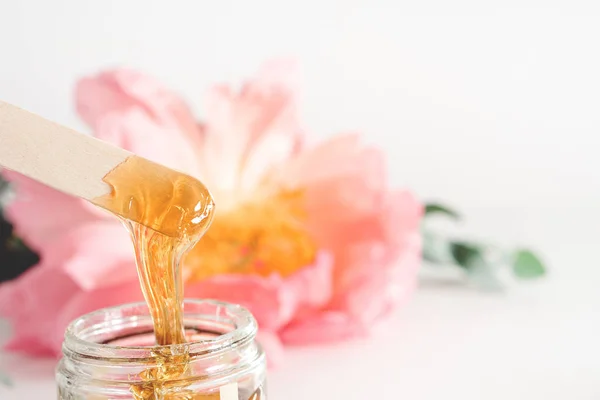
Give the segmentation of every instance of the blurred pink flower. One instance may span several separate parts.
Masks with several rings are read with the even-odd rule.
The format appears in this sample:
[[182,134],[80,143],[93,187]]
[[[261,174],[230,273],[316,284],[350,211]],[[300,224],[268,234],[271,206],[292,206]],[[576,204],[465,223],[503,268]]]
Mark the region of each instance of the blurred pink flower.
[[[186,297],[216,298],[249,307],[260,324],[260,337],[271,359],[278,357],[282,344],[303,344],[334,341],[367,335],[375,322],[408,297],[414,287],[420,259],[419,223],[423,209],[410,192],[390,190],[386,184],[384,159],[381,151],[361,145],[356,135],[342,135],[311,147],[304,144],[304,135],[297,119],[289,66],[280,62],[270,64],[238,91],[219,85],[210,92],[204,123],[198,124],[183,101],[148,77],[130,70],[113,70],[79,82],[76,94],[77,110],[99,138],[203,180],[214,194],[218,211],[211,229],[185,261]],[[14,281],[0,285],[0,314],[14,323],[14,337],[7,348],[35,354],[59,354],[65,326],[77,316],[102,307],[143,299],[137,280],[131,243],[119,222],[99,209],[5,170],[4,175],[17,186],[17,198],[6,210],[20,237],[41,255],[40,263]]]

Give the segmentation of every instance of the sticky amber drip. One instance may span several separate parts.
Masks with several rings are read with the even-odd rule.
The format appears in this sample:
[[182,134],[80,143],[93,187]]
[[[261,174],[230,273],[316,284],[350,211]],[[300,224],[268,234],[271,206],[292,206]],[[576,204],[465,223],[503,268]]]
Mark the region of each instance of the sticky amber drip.
[[136,222],[164,235],[188,244],[197,242],[208,228],[213,217],[214,202],[207,188],[199,181],[192,177],[172,170],[140,157],[134,156],[128,158],[107,174],[103,180],[113,189],[110,194],[94,199],[93,203],[125,219]]
[[[130,233],[134,245],[141,287],[153,320],[156,341],[159,346],[185,344],[183,313],[183,287],[180,262],[185,253],[196,244],[208,228],[213,217],[214,203],[208,189],[197,179],[174,171],[140,157],[131,156],[105,176],[104,180],[112,189],[110,194],[97,198],[93,202],[121,217]],[[169,388],[169,381],[185,378],[188,367],[188,354],[185,346],[174,352],[179,346],[170,346],[169,354],[159,353],[155,354],[156,365],[140,374],[143,383],[132,386],[131,390],[137,400],[194,398],[196,397],[180,397],[183,388]]]

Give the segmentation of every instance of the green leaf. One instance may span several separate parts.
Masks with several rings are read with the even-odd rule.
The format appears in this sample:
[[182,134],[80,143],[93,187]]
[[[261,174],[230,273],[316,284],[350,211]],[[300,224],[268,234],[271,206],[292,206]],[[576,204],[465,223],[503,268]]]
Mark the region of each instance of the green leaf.
[[513,272],[518,278],[527,279],[537,278],[545,275],[546,269],[541,261],[534,253],[529,250],[520,250],[516,252],[513,263]]
[[1,371],[0,372],[0,384],[2,384],[6,386],[11,387],[13,386],[13,383],[11,379]]
[[425,205],[425,216],[429,216],[433,214],[442,214],[456,220],[460,219],[460,215],[455,211],[443,205],[436,203],[429,203]]
[[452,255],[457,265],[463,268],[467,273],[470,283],[480,289],[489,292],[502,290],[503,287],[496,273],[494,265],[486,256],[485,252],[485,248],[480,245],[464,242],[452,242],[451,247]]
[[450,249],[452,256],[458,265],[465,269],[470,269],[477,263],[481,262],[483,258],[481,250],[475,245],[463,242],[454,242],[450,244]]

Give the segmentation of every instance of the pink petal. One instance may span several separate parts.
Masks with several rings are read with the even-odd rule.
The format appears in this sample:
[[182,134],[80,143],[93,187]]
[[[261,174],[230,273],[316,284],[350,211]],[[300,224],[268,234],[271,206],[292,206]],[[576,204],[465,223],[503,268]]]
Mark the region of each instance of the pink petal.
[[59,350],[62,342],[62,336],[67,326],[75,319],[90,312],[109,307],[130,303],[144,301],[143,295],[137,280],[131,280],[112,286],[105,287],[90,291],[79,291],[73,295],[65,305],[60,310],[56,310],[54,316],[55,323],[52,347]]
[[62,236],[60,242],[55,244],[48,255],[48,262],[58,265],[85,291],[111,286],[124,282],[137,281],[137,275],[133,245],[125,228],[115,220],[91,224],[87,224]]
[[327,309],[345,313],[353,320],[368,325],[382,316],[402,299],[408,296],[414,286],[420,253],[419,224],[423,208],[412,195],[406,192],[390,193],[386,186],[384,156],[380,150],[362,146],[354,134],[334,138],[301,154],[269,178],[289,188],[302,188],[305,192],[309,227],[314,236],[322,246],[331,250],[336,260],[334,275],[334,296]]
[[201,132],[190,111],[183,101],[151,78],[133,70],[115,70],[102,73],[94,77],[82,79],[78,84],[76,92],[77,111],[95,131],[95,136],[157,162],[163,163],[172,168],[195,175],[200,172],[196,154],[201,140]]
[[[268,168],[282,160],[286,160],[297,151],[302,133],[297,120],[294,89],[290,85],[285,70],[287,66],[285,62],[273,64],[261,72],[258,77],[246,83],[238,94],[225,86],[218,86],[213,89],[209,97],[203,149],[204,166],[214,180],[214,184],[223,189],[238,189],[240,184],[245,189],[254,187]],[[272,69],[277,72],[271,75],[268,71]]]
[[60,357],[62,353],[60,348],[55,348],[42,344],[37,337],[25,337],[21,336],[19,337],[14,337],[7,342],[4,346],[4,350],[11,352],[16,352],[36,357]]
[[146,113],[137,108],[107,115],[97,123],[95,136],[141,156],[171,168],[197,177],[200,172],[200,163],[196,151],[191,145],[190,141],[183,135],[177,127],[162,125],[154,120]]
[[327,251],[322,251],[318,253],[315,263],[300,270],[286,279],[284,283],[287,291],[294,293],[299,302],[295,313],[294,318],[298,318],[320,308],[328,303],[331,299],[333,291],[333,284],[332,280],[333,274],[333,257]]
[[379,190],[383,188],[385,167],[382,153],[378,150],[361,145],[358,134],[345,134],[330,138],[301,153],[279,170],[279,174],[272,176],[285,186],[298,187],[309,187],[324,182],[335,181],[343,177],[369,181],[373,189]]
[[[26,272],[16,279],[0,286],[0,316],[7,318],[13,327],[13,340],[7,345],[12,349],[20,349],[37,354],[55,353],[60,350],[56,346],[57,341],[62,340],[62,332],[58,333],[56,327],[57,314],[79,290],[76,284],[65,274],[59,270],[38,265]],[[26,347],[30,346],[31,351]]]
[[334,138],[318,146],[303,153],[282,167],[280,171],[268,177],[269,183],[275,186],[281,186],[291,189],[300,189],[304,191],[307,211],[309,217],[308,224],[315,238],[323,245],[329,247],[346,246],[348,242],[369,238],[382,233],[369,229],[381,229],[375,225],[365,223],[379,212],[385,198],[386,190],[384,157],[381,151],[362,146],[355,135],[347,135]]
[[[420,264],[420,237],[415,235],[412,243],[403,249],[400,254],[400,259],[396,257],[392,260],[379,260],[377,255],[370,260],[365,257],[357,257],[357,262],[362,262],[362,265],[347,265],[344,285],[330,306],[336,309],[342,310],[350,316],[366,325],[372,324],[389,313],[393,308],[409,298],[416,286],[418,268]],[[370,249],[357,247],[354,255],[366,250],[376,253],[386,251],[381,244]]]
[[[136,277],[133,246],[125,228],[118,222],[117,218],[81,200],[73,198],[47,187],[16,173],[9,173],[5,174],[17,187],[17,198],[7,206],[7,216],[15,226],[16,233],[38,252],[44,265],[50,267],[60,266],[77,283],[86,290],[101,286],[105,286]],[[129,265],[127,269],[119,269],[123,265]]]
[[300,312],[322,306],[328,301],[331,294],[331,257],[324,253],[317,257],[315,264],[304,268],[291,276],[284,278],[277,275],[266,277],[251,275],[219,275],[203,281],[186,284],[186,297],[211,298],[242,305],[250,310],[257,320],[260,328],[269,331],[275,331],[286,324]]
[[7,318],[13,325],[13,337],[7,345],[7,349],[35,355],[56,355],[60,354],[65,329],[72,320],[87,313],[102,308],[132,302],[144,301],[138,282],[134,280],[117,285],[90,291],[81,291],[73,281],[59,270],[37,266],[24,274],[15,281],[0,285],[0,316]]
[[406,191],[395,191],[388,194],[384,202],[384,211],[383,220],[385,223],[385,230],[386,234],[390,240],[398,240],[401,244],[405,238],[411,236],[420,229],[420,225],[424,210],[422,203],[410,192]]
[[261,327],[270,330],[275,330],[290,319],[295,311],[296,303],[294,299],[281,289],[282,284],[280,276],[272,276],[264,278],[258,276],[229,274],[231,275],[218,275],[203,281],[192,283],[186,286],[186,297],[215,299],[241,305],[249,309],[255,317]]
[[118,222],[100,220],[80,226],[61,234],[55,234],[53,242],[48,242],[42,253],[41,262],[15,280],[0,285],[0,316],[7,318],[13,325],[15,338],[8,343],[9,349],[20,350],[36,355],[59,354],[64,330],[70,320],[99,306],[115,305],[125,300],[142,300],[133,257],[133,250],[125,230]]
[[[386,182],[384,157],[381,151],[362,146],[356,136],[341,136],[324,143],[299,155],[268,179],[290,188],[300,188],[305,191],[309,228],[319,243],[335,255],[334,286],[333,298],[326,308],[327,317],[323,322],[318,314],[299,316],[284,331],[284,340],[303,341],[321,340],[316,331],[313,336],[310,329],[316,329],[314,321],[332,324],[331,340],[358,332],[367,333],[372,325],[410,295],[415,285],[420,258],[420,243],[419,224],[422,213],[422,205],[408,192],[389,193]],[[351,332],[345,330],[344,323],[353,328]]]
[[396,305],[409,297],[415,287],[421,256],[421,236],[418,228],[422,210],[421,204],[411,195],[405,192],[398,192],[387,196],[380,210],[365,221],[363,226],[372,225],[379,227],[372,230],[378,234],[353,243],[349,243],[342,249],[338,249],[338,266],[335,285],[336,295],[331,306],[339,310],[344,310],[353,317],[366,323],[370,323],[382,317]]
[[55,190],[17,173],[5,169],[1,174],[13,184],[16,190],[16,196],[6,208],[6,216],[14,225],[16,234],[35,250],[43,252],[54,239],[57,234],[79,226],[88,222],[102,220],[107,218],[107,213],[84,201]]
[[114,113],[118,114],[136,109],[145,113],[158,124],[179,129],[193,142],[199,138],[194,138],[198,133],[196,123],[187,105],[177,96],[152,78],[137,71],[125,69],[117,69],[101,73],[96,76],[82,79],[78,83],[76,89],[76,99],[77,111],[90,126],[96,127],[101,120],[107,116]]
[[363,214],[360,219],[342,224],[338,227],[341,231],[348,230],[350,234],[338,233],[338,238],[343,244],[338,246],[337,242],[333,242],[336,253],[336,261],[344,266],[342,275],[337,274],[336,284],[344,292],[348,291],[347,287],[351,281],[363,281],[366,275],[377,266],[384,268],[392,265],[402,254],[411,253],[420,254],[420,242],[414,242],[420,238],[419,224],[422,214],[422,206],[410,192],[403,191],[401,192],[387,193],[379,206],[367,214]]
[[283,343],[287,345],[324,344],[367,336],[371,327],[363,325],[360,321],[356,321],[346,314],[342,312],[324,312],[302,320],[294,322],[286,327],[280,332],[280,336]]

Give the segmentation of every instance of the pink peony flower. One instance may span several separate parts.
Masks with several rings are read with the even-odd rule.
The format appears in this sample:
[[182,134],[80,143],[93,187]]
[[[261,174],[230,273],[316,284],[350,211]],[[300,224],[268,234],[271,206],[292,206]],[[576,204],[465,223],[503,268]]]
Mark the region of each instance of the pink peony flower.
[[[205,121],[198,124],[183,101],[148,77],[130,70],[113,70],[79,81],[76,93],[77,109],[97,137],[158,162],[193,175],[205,182],[215,197],[217,212],[212,228],[185,260],[186,298],[215,298],[249,307],[260,325],[260,337],[271,359],[278,356],[282,344],[304,344],[335,341],[367,335],[373,325],[409,296],[415,285],[420,258],[419,223],[423,208],[409,192],[388,189],[382,152],[362,145],[356,135],[342,135],[312,147],[305,145],[303,132],[297,119],[294,92],[285,63],[271,63],[237,92],[226,86],[217,86],[209,93]],[[59,354],[65,326],[77,316],[102,307],[143,300],[137,279],[132,247],[126,232],[115,218],[79,199],[69,197],[7,170],[4,175],[16,185],[17,197],[6,211],[20,237],[42,256],[40,263],[14,281],[0,285],[0,315],[13,321],[14,337],[7,348],[34,354]]]

